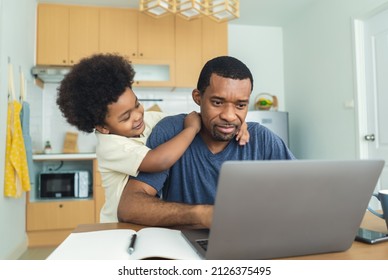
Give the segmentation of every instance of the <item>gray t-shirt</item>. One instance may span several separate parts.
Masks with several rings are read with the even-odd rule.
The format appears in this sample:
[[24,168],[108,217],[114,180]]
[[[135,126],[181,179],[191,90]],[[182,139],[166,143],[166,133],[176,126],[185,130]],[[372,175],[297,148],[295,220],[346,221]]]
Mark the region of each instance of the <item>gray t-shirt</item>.
[[[157,173],[148,173],[140,172],[136,179],[144,182],[155,188],[160,196],[163,192],[163,199],[168,201],[181,202],[191,204],[214,204],[219,171],[222,163],[228,160],[271,160],[296,159],[280,137],[258,123],[248,122],[248,129],[250,136],[249,142],[244,146],[240,146],[236,140],[232,140],[223,151],[213,154],[208,148],[198,133],[192,143],[180,159],[168,170]],[[157,124],[153,130],[146,144],[152,149],[165,142],[173,137],[182,131],[184,122],[185,114],[181,115],[166,117]]]

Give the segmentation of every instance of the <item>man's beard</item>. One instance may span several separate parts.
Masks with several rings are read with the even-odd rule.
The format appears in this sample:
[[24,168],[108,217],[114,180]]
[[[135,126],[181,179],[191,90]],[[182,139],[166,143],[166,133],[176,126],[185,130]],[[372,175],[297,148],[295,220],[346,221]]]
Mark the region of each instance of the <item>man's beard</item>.
[[215,127],[217,126],[214,126],[212,130],[212,138],[217,141],[227,142],[235,138],[236,135],[238,130],[237,129],[232,133],[228,134],[224,134],[217,131]]

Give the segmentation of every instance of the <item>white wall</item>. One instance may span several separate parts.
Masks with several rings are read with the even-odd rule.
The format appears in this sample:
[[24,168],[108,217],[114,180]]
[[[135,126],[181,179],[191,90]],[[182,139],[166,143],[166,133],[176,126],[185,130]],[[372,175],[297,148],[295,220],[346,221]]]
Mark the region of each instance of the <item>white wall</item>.
[[236,57],[245,63],[250,69],[252,73],[254,81],[254,88],[251,97],[249,108],[253,110],[254,102],[258,94],[263,93],[269,93],[277,96],[279,103],[279,110],[284,112],[285,108],[284,90],[283,45],[283,36],[281,27],[267,27],[243,25],[234,25],[233,21],[229,24],[228,31],[228,49],[229,55]]
[[19,81],[19,66],[26,76],[30,78],[28,74],[34,62],[35,36],[35,20],[36,0],[0,0],[0,259],[17,258],[26,249],[27,241],[25,230],[25,196],[19,199],[7,198],[3,197],[4,183],[4,170],[6,129],[7,95],[7,71],[8,57],[10,58],[14,69],[15,88],[18,97],[20,88]]
[[313,158],[352,159],[358,157],[358,140],[356,136],[357,122],[355,108],[350,108],[344,104],[356,99],[352,31],[352,18],[363,16],[388,0],[327,0],[317,2],[288,23],[283,30],[284,37],[285,77],[285,97],[290,119],[290,137],[291,147],[297,158]]

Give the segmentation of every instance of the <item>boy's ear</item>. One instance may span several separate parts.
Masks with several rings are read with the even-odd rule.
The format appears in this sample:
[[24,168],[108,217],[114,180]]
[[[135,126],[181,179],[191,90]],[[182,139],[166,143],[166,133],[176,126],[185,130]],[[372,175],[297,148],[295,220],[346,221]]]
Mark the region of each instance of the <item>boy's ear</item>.
[[199,91],[200,90],[194,89],[192,93],[192,97],[195,103],[200,106],[201,104],[201,95]]
[[108,129],[103,126],[98,125],[94,127],[96,128],[96,130],[101,133],[104,134],[108,134],[110,133],[109,129]]

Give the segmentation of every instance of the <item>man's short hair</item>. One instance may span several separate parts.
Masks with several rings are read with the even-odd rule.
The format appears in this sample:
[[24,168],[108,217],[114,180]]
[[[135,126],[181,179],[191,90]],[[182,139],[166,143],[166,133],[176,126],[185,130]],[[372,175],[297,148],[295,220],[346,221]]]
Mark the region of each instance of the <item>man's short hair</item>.
[[242,80],[250,78],[251,84],[251,92],[253,89],[253,78],[251,72],[247,66],[242,62],[234,57],[228,56],[222,56],[211,59],[204,66],[200,74],[197,85],[197,88],[202,95],[210,84],[210,80],[212,73],[222,77],[226,78]]

